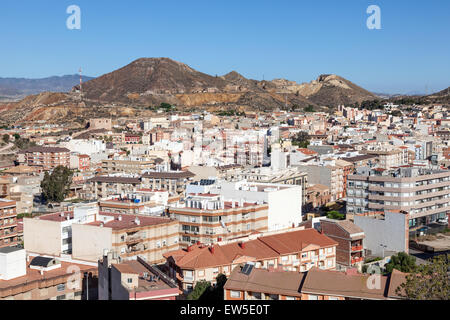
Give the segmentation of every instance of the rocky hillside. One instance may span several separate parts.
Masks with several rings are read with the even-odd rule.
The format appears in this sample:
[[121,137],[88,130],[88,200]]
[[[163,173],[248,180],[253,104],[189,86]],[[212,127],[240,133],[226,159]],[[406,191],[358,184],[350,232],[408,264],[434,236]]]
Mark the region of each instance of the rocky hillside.
[[[338,104],[358,102],[376,98],[376,96],[345,79],[334,75],[320,76],[317,80],[307,84],[299,84],[286,80],[260,81],[248,79],[234,71],[218,78],[195,70],[185,64],[166,58],[142,58],[120,69],[85,83],[83,89],[86,98],[100,102],[117,102],[150,105],[166,102],[181,106],[193,107],[207,105],[234,107],[242,107],[261,110],[282,107],[287,103],[288,107],[296,106],[303,107],[308,105],[321,106],[337,106]],[[76,86],[74,90],[80,89]]]
[[49,122],[76,121],[80,123],[92,116],[110,116],[145,115],[149,107],[167,103],[177,106],[178,110],[197,109],[212,111],[228,110],[251,111],[267,111],[286,108],[300,110],[311,105],[317,110],[327,110],[340,104],[347,104],[376,98],[376,96],[345,79],[335,75],[323,75],[310,83],[299,84],[295,82],[282,79],[270,81],[259,81],[246,78],[234,71],[222,76],[212,76],[195,70],[185,64],[166,58],[145,58],[139,59],[120,69],[84,83],[81,95],[79,86],[73,87],[70,93],[43,93],[29,96],[18,102],[0,104],[0,122],[9,123],[30,122],[40,120]]

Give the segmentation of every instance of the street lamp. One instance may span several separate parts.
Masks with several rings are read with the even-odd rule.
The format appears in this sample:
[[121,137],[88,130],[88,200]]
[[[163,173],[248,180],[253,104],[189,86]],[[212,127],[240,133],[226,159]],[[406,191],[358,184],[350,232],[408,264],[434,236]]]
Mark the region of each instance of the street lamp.
[[379,245],[382,247],[383,255],[382,253],[383,256],[383,260],[385,258],[384,253],[385,248],[387,248],[387,245],[381,244]]

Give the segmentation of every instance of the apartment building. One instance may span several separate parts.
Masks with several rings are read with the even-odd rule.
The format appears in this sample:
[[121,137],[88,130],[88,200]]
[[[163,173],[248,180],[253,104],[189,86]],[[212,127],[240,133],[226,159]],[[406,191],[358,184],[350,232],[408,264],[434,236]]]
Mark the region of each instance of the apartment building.
[[145,261],[152,264],[165,262],[163,254],[169,251],[179,249],[179,226],[178,221],[172,219],[160,217],[154,217],[131,214],[124,215],[112,213],[100,212],[96,221],[82,224],[80,223],[72,225],[72,254],[74,258],[90,261],[96,261],[104,255],[105,251],[109,251],[113,253],[113,257],[122,260],[134,260],[138,256],[142,257]]
[[331,201],[335,201],[340,199],[344,197],[344,170],[342,166],[335,165],[335,161],[331,161],[330,164],[322,163],[324,164],[310,165],[305,165],[299,166],[299,170],[306,172],[308,176],[308,182],[312,184],[319,184],[327,186],[330,190],[331,197]]
[[171,219],[159,217],[152,217],[133,214],[118,214],[99,211],[97,205],[75,207],[73,211],[49,214],[32,219],[24,218],[24,244],[26,251],[55,256],[71,255],[75,259],[87,261],[96,261],[101,258],[106,250],[113,252],[115,259],[119,257],[123,260],[135,259],[138,254],[150,263],[157,263],[165,261],[162,254],[168,251],[178,249],[179,228],[178,221]]
[[398,167],[399,166],[409,164],[404,162],[404,153],[403,149],[393,149],[395,150],[381,151],[367,151],[365,152],[369,155],[373,155],[378,157],[379,161],[378,160],[379,167],[386,169],[390,169],[394,167]]
[[4,199],[0,199],[0,247],[10,246],[18,244],[17,221],[16,203],[14,200]]
[[251,168],[244,169],[240,167],[234,168],[232,167],[231,169],[223,170],[222,177],[228,181],[238,181],[247,180],[248,182],[267,183],[294,185],[298,185],[302,187],[302,205],[306,205],[306,198],[308,183],[308,174],[295,168],[290,168],[279,170],[273,170],[269,167]]
[[[62,261],[53,257],[28,255],[24,249],[13,247],[0,248],[0,300],[80,300],[95,299],[97,295],[97,268],[95,265],[79,261]],[[78,269],[80,273],[72,273]],[[67,270],[73,270],[71,273]],[[87,287],[89,291],[87,295]]]
[[116,173],[123,173],[129,175],[139,175],[145,172],[145,171],[154,170],[157,164],[163,163],[163,159],[156,158],[155,160],[149,161],[117,160],[119,159],[107,160],[103,160],[101,165],[102,173],[109,175]]
[[180,222],[180,244],[185,247],[198,242],[209,244],[238,237],[246,236],[254,232],[262,232],[268,230],[268,205],[262,202],[258,203],[241,200],[231,200],[225,201],[223,197],[217,194],[196,194],[186,196],[184,204],[169,207],[169,215]]
[[111,196],[115,196],[127,193],[133,193],[141,187],[141,178],[124,177],[114,176],[97,176],[87,180],[82,189],[78,193],[79,198],[89,200],[95,200],[101,198],[106,198]]
[[341,221],[329,219],[322,219],[320,222],[320,227],[322,233],[338,243],[336,250],[336,263],[344,268],[345,268],[357,265],[361,265],[364,259],[364,241],[365,235],[363,229],[359,227],[355,224],[348,220]]
[[23,155],[23,160],[26,165],[39,168],[41,170],[46,171],[51,170],[59,166],[70,167],[70,150],[66,148],[52,147],[44,147],[38,146],[36,147],[32,147],[18,153]]
[[232,270],[239,265],[251,262],[255,264],[255,268],[264,268],[268,269],[281,268],[286,271],[305,272],[315,266],[324,269],[335,269],[336,248],[337,243],[314,229],[299,230],[294,228],[293,231],[263,235],[256,235],[240,239],[208,246],[200,244],[191,246],[186,249],[170,252],[165,254],[167,270],[172,278],[177,279],[181,290],[190,291],[195,285],[197,281],[204,280],[214,282],[216,277],[221,273],[227,276],[231,274]]
[[23,218],[24,248],[29,252],[54,256],[58,257],[62,255],[72,254],[73,246],[72,241],[73,237],[72,226],[76,223],[89,223],[97,220],[98,210],[94,204],[87,206],[79,206],[74,208],[73,211],[68,211],[42,215],[35,218]]
[[151,189],[156,190],[167,190],[171,195],[176,194],[180,194],[184,192],[186,183],[196,175],[188,171],[171,171],[167,172],[148,172],[142,175],[142,187]]
[[82,172],[87,171],[90,169],[90,156],[85,154],[71,154],[70,157],[70,168],[78,170]]
[[309,210],[316,208],[318,208],[330,202],[331,200],[331,195],[329,187],[319,184],[313,184],[308,187],[307,192],[307,198],[306,209]]
[[103,259],[98,261],[99,285],[99,300],[175,300],[179,293],[178,285],[175,281],[164,274],[156,267],[149,264],[138,256],[136,260],[125,261],[120,263],[114,263],[111,255],[105,255]]
[[362,274],[324,270],[317,268],[313,268],[306,273],[300,273],[281,271],[272,271],[255,268],[251,265],[237,267],[233,270],[224,287],[224,294],[225,300],[339,300],[394,300],[403,299],[396,293],[396,289],[406,280],[406,274],[400,272],[395,269],[389,276],[380,276],[380,287],[370,288],[367,284],[370,280],[368,274]]
[[358,168],[356,173],[348,177],[347,212],[351,214],[358,214],[370,212],[403,211],[409,213],[409,223],[410,229],[415,229],[446,217],[449,212],[450,196],[450,171],[440,170],[433,170],[417,167],[407,166],[396,169],[386,170],[379,168],[374,169],[362,168]]
[[[186,195],[198,193],[205,194],[209,193],[221,195],[225,199],[245,199],[243,201],[263,203],[268,204],[268,230],[271,231],[289,228],[293,225],[296,226],[302,221],[302,209],[301,205],[302,199],[302,187],[297,185],[276,184],[268,183],[259,183],[243,181],[231,182],[220,180],[204,179],[187,185],[186,190]],[[286,203],[286,199],[292,200]]]
[[101,199],[99,202],[99,207],[101,212],[107,212],[123,214],[137,214],[159,216],[164,215],[169,201],[177,202],[174,196],[169,199],[168,192],[164,191],[147,189],[140,189],[135,193]]

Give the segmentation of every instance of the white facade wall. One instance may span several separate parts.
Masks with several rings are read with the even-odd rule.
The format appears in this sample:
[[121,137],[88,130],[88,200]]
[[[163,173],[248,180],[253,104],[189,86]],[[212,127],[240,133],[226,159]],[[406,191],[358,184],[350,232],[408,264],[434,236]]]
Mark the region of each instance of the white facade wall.
[[372,217],[354,215],[354,223],[364,231],[365,235],[364,244],[364,249],[372,250],[372,255],[377,255],[381,256],[383,252],[381,245],[388,246],[383,250],[387,251],[402,252],[408,252],[408,244],[406,231],[408,228],[408,221],[402,213],[397,213],[385,212],[385,220],[376,219]]
[[26,275],[26,253],[25,249],[20,249],[22,250],[17,250],[12,252],[6,253],[0,253],[0,280],[8,280],[12,279]]
[[[302,212],[301,208],[302,200],[302,187],[295,185],[292,186],[288,185],[280,184],[246,183],[242,181],[237,183],[231,182],[221,182],[216,185],[221,187],[211,188],[210,192],[214,194],[219,194],[223,196],[225,200],[232,199],[236,200],[243,199],[246,201],[254,201],[267,203],[269,207],[268,212],[268,231],[274,231],[292,227],[293,222],[297,226],[302,220]],[[265,187],[262,191],[252,191],[253,186]],[[248,190],[239,190],[239,186],[249,186]]]

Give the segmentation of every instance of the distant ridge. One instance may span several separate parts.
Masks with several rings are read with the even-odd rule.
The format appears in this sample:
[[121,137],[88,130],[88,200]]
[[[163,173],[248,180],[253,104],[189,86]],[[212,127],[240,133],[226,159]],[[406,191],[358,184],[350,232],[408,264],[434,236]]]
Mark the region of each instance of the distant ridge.
[[[69,92],[73,86],[79,84],[79,75],[75,74],[73,75],[55,76],[38,79],[14,78],[0,78],[0,96],[11,99],[19,99],[29,95],[39,94],[40,93],[49,91],[54,92]],[[94,79],[93,77],[83,76],[83,81],[88,81]]]

